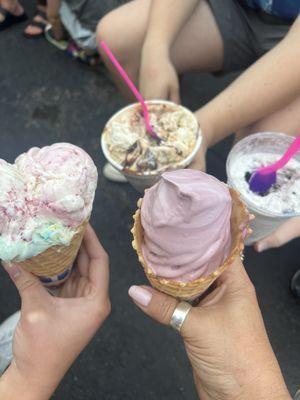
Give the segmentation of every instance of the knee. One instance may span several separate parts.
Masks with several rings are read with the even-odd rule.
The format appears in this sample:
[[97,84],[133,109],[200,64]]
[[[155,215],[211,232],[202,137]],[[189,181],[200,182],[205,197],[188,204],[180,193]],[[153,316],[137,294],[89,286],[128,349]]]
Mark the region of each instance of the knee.
[[105,62],[107,58],[106,55],[100,46],[101,41],[105,41],[105,42],[109,47],[113,53],[120,62],[123,62],[125,57],[125,44],[123,39],[122,41],[122,34],[120,34],[120,30],[117,22],[115,18],[115,12],[113,11],[103,17],[99,22],[97,26],[97,30],[96,34],[99,51]]
[[109,46],[110,44],[110,40],[113,36],[113,27],[111,19],[111,13],[105,15],[99,22],[97,26],[96,36],[97,38],[98,44],[103,40],[108,43]]

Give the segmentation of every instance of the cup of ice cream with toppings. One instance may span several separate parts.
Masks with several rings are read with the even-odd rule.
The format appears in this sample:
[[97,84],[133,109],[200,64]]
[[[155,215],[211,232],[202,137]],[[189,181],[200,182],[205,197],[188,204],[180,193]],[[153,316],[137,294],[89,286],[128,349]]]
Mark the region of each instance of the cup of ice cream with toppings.
[[42,148],[35,147],[18,157],[13,165],[0,159],[0,258],[3,262],[18,264],[38,276],[46,286],[57,286],[66,280],[71,271],[73,263],[82,240],[85,229],[91,214],[97,181],[97,169],[89,155],[79,147],[68,143],[58,143]]
[[259,168],[273,163],[279,159],[287,149],[293,141],[294,137],[281,133],[264,132],[252,135],[240,141],[234,146],[229,154],[226,167],[229,185],[240,193],[249,210],[256,218],[250,223],[253,232],[246,242],[248,246],[267,236],[279,227],[284,222],[292,217],[300,215],[300,153],[296,154],[285,167],[278,171],[276,183],[265,193],[255,193],[250,190],[249,185],[249,180],[252,173]]
[[202,137],[198,122],[193,113],[184,107],[168,101],[158,100],[147,101],[150,117],[150,121],[159,140],[153,139],[146,129],[141,107],[139,103],[132,104],[119,111],[107,122],[102,135],[101,144],[104,155],[109,162],[126,177],[129,182],[138,190],[143,192],[145,188],[150,187],[158,181],[162,173],[168,170],[174,170],[187,167],[192,161],[200,148]]
[[182,300],[193,300],[203,293],[232,263],[236,257],[241,256],[244,248],[244,239],[248,234],[249,213],[236,192],[214,177],[200,171],[188,169],[165,172],[158,183],[146,190],[143,199],[139,199],[137,211],[134,216],[133,237],[133,246],[137,253],[140,262],[150,283],[159,290]]

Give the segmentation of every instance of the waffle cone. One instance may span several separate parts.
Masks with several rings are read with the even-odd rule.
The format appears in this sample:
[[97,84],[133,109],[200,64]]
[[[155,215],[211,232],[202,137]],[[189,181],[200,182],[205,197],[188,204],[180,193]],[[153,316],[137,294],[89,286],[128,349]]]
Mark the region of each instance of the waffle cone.
[[141,198],[138,203],[138,208],[134,216],[134,225],[132,229],[132,233],[134,238],[132,245],[137,252],[138,258],[151,285],[162,292],[172,296],[181,300],[193,300],[203,293],[233,262],[238,256],[243,257],[244,243],[245,235],[249,235],[251,231],[249,227],[249,213],[246,207],[240,198],[240,195],[234,189],[229,189],[232,199],[231,228],[231,234],[232,240],[230,253],[228,257],[218,269],[209,275],[197,279],[189,282],[180,282],[163,278],[156,275],[147,265],[142,253],[143,229],[141,222],[141,214],[140,209],[142,202]]
[[25,260],[16,264],[20,266],[30,272],[39,277],[55,277],[63,273],[67,270],[70,269],[76,257],[83,238],[84,233],[88,222],[86,219],[82,224],[78,226],[77,230],[71,241],[69,246],[65,246],[61,245],[53,246],[49,248],[43,252],[31,258]]

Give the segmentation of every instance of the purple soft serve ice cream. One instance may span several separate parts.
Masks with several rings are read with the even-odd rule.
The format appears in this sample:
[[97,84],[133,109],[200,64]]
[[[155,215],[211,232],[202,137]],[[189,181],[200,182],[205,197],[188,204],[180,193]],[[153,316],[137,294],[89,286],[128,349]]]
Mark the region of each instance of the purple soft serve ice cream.
[[200,171],[186,169],[164,173],[160,181],[153,187],[145,191],[141,209],[141,220],[144,232],[144,239],[142,247],[143,256],[149,268],[158,276],[168,279],[181,282],[188,282],[209,274],[217,270],[229,255],[231,244],[230,218],[232,206],[230,193],[226,185],[215,178]]

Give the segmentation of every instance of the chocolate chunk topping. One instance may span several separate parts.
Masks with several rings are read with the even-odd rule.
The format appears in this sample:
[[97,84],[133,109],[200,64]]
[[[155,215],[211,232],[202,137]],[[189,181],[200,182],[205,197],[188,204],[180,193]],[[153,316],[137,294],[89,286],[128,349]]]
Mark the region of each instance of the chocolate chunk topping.
[[140,171],[153,170],[155,170],[157,167],[157,162],[155,157],[151,151],[150,149],[147,149],[144,154],[142,158],[137,162],[137,166]]

